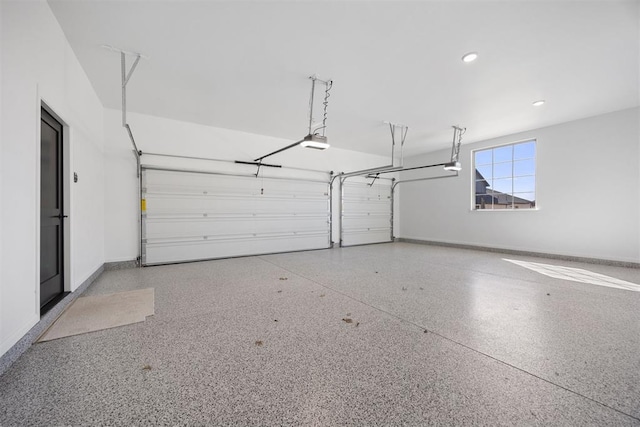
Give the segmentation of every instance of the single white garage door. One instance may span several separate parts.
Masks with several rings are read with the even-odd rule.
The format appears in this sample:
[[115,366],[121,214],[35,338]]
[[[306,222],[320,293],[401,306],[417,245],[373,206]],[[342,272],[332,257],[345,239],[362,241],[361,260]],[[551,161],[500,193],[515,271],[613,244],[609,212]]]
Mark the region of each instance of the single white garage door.
[[373,178],[351,177],[344,181],[342,187],[341,246],[347,246],[387,242],[391,241],[392,202],[391,195],[392,180],[388,179],[377,179],[371,185]]
[[286,178],[269,178],[161,169],[143,168],[142,179],[142,265],[148,265],[230,257],[326,248],[330,247],[329,222],[329,182]]

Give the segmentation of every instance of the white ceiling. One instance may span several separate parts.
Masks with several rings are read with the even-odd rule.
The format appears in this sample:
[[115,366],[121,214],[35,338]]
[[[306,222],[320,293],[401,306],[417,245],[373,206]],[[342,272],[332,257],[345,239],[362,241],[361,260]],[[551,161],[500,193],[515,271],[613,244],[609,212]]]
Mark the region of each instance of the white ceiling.
[[[183,1],[48,0],[53,11],[105,107],[120,109],[120,56],[99,46],[106,44],[150,56],[140,62],[128,86],[129,111],[295,140],[306,134],[310,81],[306,78],[314,73],[335,80],[329,104],[327,133],[331,146],[388,155],[390,136],[385,120],[409,125],[405,154],[416,154],[450,146],[452,124],[466,125],[465,143],[637,106],[639,102],[639,2],[521,1],[517,2],[455,1],[370,1],[309,1],[287,2],[255,1]],[[476,50],[481,57],[469,65],[461,61],[462,54]],[[546,105],[535,108],[530,103],[546,98]]]

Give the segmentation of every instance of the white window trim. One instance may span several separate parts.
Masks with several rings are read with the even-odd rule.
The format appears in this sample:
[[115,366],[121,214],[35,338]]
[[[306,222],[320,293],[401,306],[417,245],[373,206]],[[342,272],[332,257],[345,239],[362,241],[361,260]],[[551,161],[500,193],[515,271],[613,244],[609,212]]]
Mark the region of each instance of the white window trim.
[[[538,200],[539,193],[538,188],[538,142],[537,138],[533,137],[531,138],[526,138],[512,142],[501,143],[488,146],[471,150],[470,153],[471,158],[469,164],[471,164],[471,169],[470,173],[471,177],[470,212],[536,212],[540,210],[540,206]],[[535,188],[535,208],[517,209],[475,209],[475,186],[476,182],[475,175],[475,171],[476,167],[475,162],[475,153],[479,151],[483,151],[502,147],[511,145],[515,145],[531,141],[535,142],[535,152],[533,157],[535,166],[534,182]]]

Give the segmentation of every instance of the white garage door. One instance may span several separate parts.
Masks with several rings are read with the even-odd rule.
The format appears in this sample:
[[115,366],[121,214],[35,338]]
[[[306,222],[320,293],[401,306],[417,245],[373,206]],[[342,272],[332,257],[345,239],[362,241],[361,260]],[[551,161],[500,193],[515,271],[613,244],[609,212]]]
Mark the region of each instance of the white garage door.
[[342,188],[341,246],[346,246],[387,242],[391,242],[391,214],[392,210],[391,187],[392,181],[388,179],[378,179],[371,185],[372,179],[353,177],[344,181]]
[[142,175],[142,264],[147,265],[282,252],[328,248],[330,244],[329,227],[329,182],[283,178],[268,178],[145,168]]

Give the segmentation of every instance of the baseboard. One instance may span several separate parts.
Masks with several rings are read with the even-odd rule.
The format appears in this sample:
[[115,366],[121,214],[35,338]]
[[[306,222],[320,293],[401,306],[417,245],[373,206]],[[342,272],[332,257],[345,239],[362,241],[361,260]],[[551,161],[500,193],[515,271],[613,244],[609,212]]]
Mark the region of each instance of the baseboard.
[[62,313],[66,307],[82,294],[100,275],[104,270],[104,265],[102,265],[93,273],[74,291],[65,296],[58,304],[40,318],[40,320],[33,326],[11,347],[0,357],[0,376],[4,373],[37,339]]
[[401,242],[428,245],[465,249],[476,250],[514,255],[530,256],[543,258],[586,263],[621,267],[632,268],[640,268],[640,263],[584,257],[545,253],[492,247],[478,245],[451,243],[438,241],[434,241],[406,238],[395,238],[395,242]]
[[128,261],[109,262],[105,263],[104,266],[104,270],[107,271],[126,269],[135,268],[139,267],[139,264],[137,260],[126,260]]
[[[0,345],[0,354],[5,354],[15,346],[20,340],[23,337],[37,324],[39,320],[35,313],[34,316],[27,321],[24,325]],[[0,367],[1,365],[1,358],[0,360]]]

